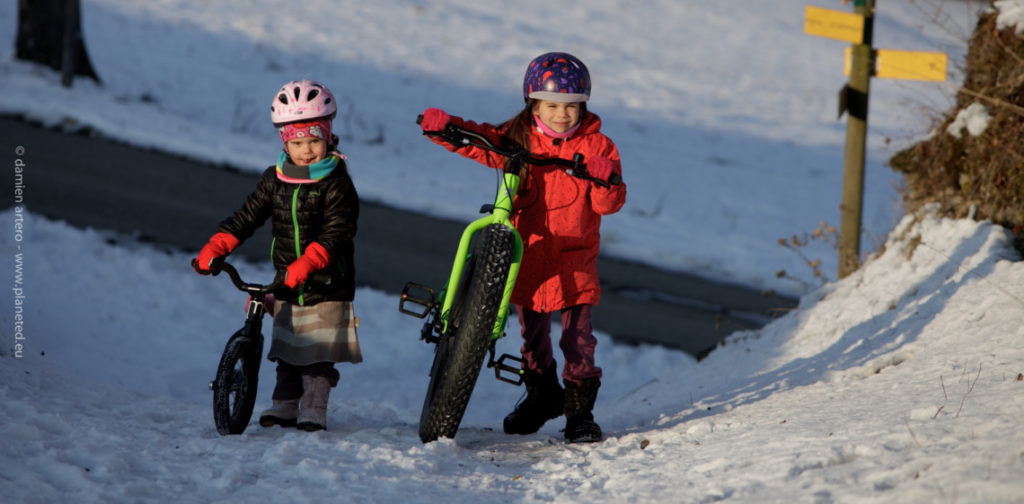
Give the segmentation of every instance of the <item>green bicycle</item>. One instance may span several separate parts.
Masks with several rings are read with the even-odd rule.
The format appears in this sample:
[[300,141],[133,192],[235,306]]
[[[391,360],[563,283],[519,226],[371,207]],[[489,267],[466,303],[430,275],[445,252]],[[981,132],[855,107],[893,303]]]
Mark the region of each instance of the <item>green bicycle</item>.
[[[457,432],[485,358],[488,354],[487,367],[495,369],[496,379],[519,386],[523,383],[522,357],[505,354],[495,360],[495,343],[503,336],[509,312],[511,294],[515,285],[523,253],[523,241],[511,222],[514,199],[521,183],[520,174],[537,165],[558,165],[570,175],[605,186],[621,184],[620,176],[614,175],[607,182],[588,175],[581,154],[577,153],[572,160],[537,157],[524,150],[497,146],[485,136],[450,124],[443,131],[424,131],[427,136],[437,136],[456,146],[470,145],[502,155],[508,160],[493,204],[484,206],[480,212],[490,214],[470,222],[462,234],[448,281],[440,291],[412,282],[406,284],[400,297],[399,311],[422,319],[430,317],[421,329],[421,339],[436,346],[427,390],[420,418],[419,437],[425,444],[441,437],[453,438]],[[420,309],[412,310],[409,305],[418,305]]]

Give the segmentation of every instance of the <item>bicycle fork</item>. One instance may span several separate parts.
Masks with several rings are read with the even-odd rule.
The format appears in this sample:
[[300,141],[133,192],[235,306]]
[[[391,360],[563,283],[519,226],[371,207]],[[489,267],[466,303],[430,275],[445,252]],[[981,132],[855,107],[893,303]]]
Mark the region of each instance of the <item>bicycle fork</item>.
[[[413,282],[406,282],[400,297],[399,312],[422,319],[431,316],[421,329],[420,339],[428,343],[438,344],[444,337],[452,337],[454,329],[449,323],[449,316],[457,293],[448,286],[459,285],[461,278],[470,257],[468,250],[473,235],[488,225],[495,223],[494,218],[482,218],[470,224],[463,234],[449,280],[440,293],[427,286]],[[523,247],[521,237],[513,230],[515,241],[515,249],[498,312],[490,337],[489,356],[486,367],[495,369],[495,377],[500,381],[516,385],[521,385],[525,376],[523,370],[525,362],[520,356],[505,354],[496,359],[496,341],[504,336],[511,304],[510,300],[521,262]],[[417,305],[419,309],[413,309],[409,305]],[[515,365],[506,362],[511,360]]]
[[[247,338],[256,343],[261,350],[263,346],[262,331],[262,318],[265,313],[264,295],[260,294],[251,294],[246,308],[247,312],[245,321],[243,327],[239,329],[229,338],[228,342],[236,338]],[[216,388],[214,379],[208,383],[208,387],[212,392]],[[259,355],[255,356],[258,362]]]

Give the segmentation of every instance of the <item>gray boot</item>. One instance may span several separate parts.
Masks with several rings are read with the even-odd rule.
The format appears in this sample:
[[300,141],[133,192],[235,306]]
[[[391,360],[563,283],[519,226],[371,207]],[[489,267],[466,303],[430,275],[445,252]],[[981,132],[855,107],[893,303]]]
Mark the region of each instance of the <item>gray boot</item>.
[[271,408],[263,411],[259,419],[259,424],[264,427],[271,427],[274,425],[279,425],[283,427],[292,427],[296,425],[299,408],[299,398],[288,400],[274,400]]
[[326,429],[326,414],[329,395],[331,387],[329,379],[323,376],[302,375],[303,393],[299,403],[299,412],[297,420],[297,427],[302,430],[313,431]]

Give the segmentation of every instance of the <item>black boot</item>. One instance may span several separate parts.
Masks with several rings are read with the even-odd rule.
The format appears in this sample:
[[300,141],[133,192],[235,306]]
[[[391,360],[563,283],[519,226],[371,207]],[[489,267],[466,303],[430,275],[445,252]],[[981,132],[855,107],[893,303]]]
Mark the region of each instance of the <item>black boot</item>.
[[503,425],[505,434],[531,434],[537,432],[548,420],[553,419],[561,415],[563,411],[564,392],[559,383],[556,364],[552,363],[544,373],[526,372],[525,379],[527,394],[526,398],[517,405],[514,411],[505,417]]
[[570,381],[565,381],[565,388],[564,413],[566,417],[566,426],[564,434],[565,439],[570,443],[599,442],[604,438],[600,427],[594,420],[592,412],[600,385],[600,379],[584,379],[579,385]]

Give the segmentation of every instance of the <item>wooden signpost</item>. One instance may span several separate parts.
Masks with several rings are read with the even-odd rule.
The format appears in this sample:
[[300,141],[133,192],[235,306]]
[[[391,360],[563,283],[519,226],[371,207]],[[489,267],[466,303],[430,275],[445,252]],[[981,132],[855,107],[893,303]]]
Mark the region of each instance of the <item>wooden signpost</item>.
[[859,262],[869,87],[871,77],[944,81],[946,77],[946,57],[944,53],[872,49],[872,41],[875,0],[854,0],[854,13],[849,13],[809,6],[805,8],[804,30],[807,34],[846,41],[852,44],[846,51],[845,66],[849,81],[840,92],[840,118],[844,112],[848,114],[847,134],[845,151],[843,199],[840,207],[839,278],[845,277],[857,269]]

